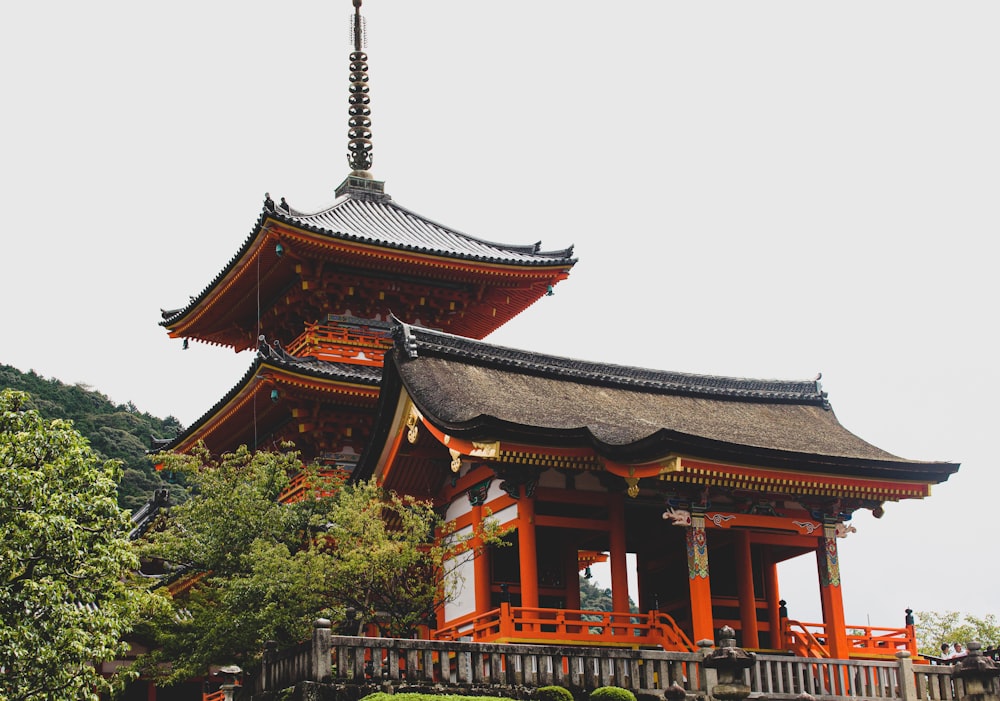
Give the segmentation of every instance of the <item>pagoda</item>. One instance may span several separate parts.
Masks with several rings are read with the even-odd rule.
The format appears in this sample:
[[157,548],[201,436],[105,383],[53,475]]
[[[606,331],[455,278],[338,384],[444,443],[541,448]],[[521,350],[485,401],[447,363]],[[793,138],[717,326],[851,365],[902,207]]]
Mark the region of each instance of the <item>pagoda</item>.
[[572,248],[543,252],[540,243],[513,245],[488,242],[437,223],[396,203],[372,175],[371,109],[360,0],[354,0],[353,51],[350,55],[348,161],[352,171],[336,190],[333,205],[314,213],[300,212],[265,195],[263,208],[248,238],[214,280],[184,308],[164,311],[161,323],[172,337],[227,347],[237,352],[257,348],[256,360],[237,385],[189,428],[165,447],[185,453],[201,441],[216,455],[246,444],[252,448],[275,448],[292,441],[306,460],[350,470],[366,441],[374,415],[384,355],[391,346],[388,321],[391,314],[415,324],[480,340],[553,290],[575,264]]
[[[373,477],[395,491],[434,500],[456,533],[475,534],[486,517],[511,531],[509,548],[488,548],[463,566],[464,593],[440,612],[435,638],[645,647],[688,650],[726,624],[734,629],[742,647],[786,651],[813,657],[892,657],[899,649],[917,653],[912,619],[900,627],[881,628],[845,622],[837,541],[855,531],[849,520],[861,509],[881,518],[885,502],[923,498],[958,469],[957,463],[904,460],[866,442],[841,426],[817,380],[780,381],[683,374],[562,358],[498,346],[395,321],[392,333],[395,342],[384,366],[380,403],[370,446],[356,469],[356,478]],[[815,556],[823,616],[821,623],[790,619],[779,592],[778,563],[807,553]],[[579,564],[596,551],[610,554],[613,612],[580,611]],[[637,578],[639,613],[629,609],[629,576]],[[634,553],[638,566],[630,573],[626,555]]]

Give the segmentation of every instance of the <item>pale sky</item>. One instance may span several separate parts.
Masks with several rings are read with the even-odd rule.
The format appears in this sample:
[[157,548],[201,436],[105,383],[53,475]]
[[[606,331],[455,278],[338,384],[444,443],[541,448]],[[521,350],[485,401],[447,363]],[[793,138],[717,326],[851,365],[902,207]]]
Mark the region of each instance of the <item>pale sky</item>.
[[[963,468],[926,501],[887,505],[884,519],[856,516],[857,533],[840,542],[847,624],[902,625],[904,608],[999,613],[994,515],[1000,477],[993,457],[998,418],[997,286],[991,240],[1000,228],[1000,99],[998,91],[1000,4],[993,1],[729,2],[366,0],[376,175],[397,203],[483,239],[555,249],[575,244],[580,261],[567,282],[489,339],[498,343],[578,358],[681,371],[763,378],[808,379],[820,372],[840,422],[868,441],[905,458],[960,461]],[[221,270],[252,230],[265,190],[305,212],[325,208],[346,173],[348,0],[135,3],[15,2],[4,8],[0,181],[6,206],[0,281],[0,362],[94,388],[157,415],[192,423],[240,379],[253,357],[196,343],[186,352],[158,326],[160,308],[181,307]],[[818,620],[814,561],[782,571],[782,592],[795,619]]]

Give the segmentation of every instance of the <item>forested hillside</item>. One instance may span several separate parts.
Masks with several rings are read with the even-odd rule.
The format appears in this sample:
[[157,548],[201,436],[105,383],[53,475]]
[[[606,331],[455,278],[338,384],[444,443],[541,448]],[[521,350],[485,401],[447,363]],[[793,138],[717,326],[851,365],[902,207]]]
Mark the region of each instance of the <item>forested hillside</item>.
[[173,438],[183,429],[177,419],[171,416],[161,419],[140,411],[131,402],[116,405],[104,395],[81,384],[69,385],[53,378],[47,379],[32,371],[25,373],[7,365],[0,364],[0,389],[9,388],[30,393],[33,406],[47,419],[62,418],[72,420],[76,429],[87,438],[93,448],[106,458],[118,459],[123,462],[123,476],[119,489],[119,505],[132,511],[142,505],[163,482],[147,456],[151,435],[160,438]]

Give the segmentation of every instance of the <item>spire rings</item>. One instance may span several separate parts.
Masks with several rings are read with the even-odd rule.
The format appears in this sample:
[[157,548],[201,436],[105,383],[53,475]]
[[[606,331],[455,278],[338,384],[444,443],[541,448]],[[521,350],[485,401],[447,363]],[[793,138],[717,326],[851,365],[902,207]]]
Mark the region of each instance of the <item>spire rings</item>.
[[348,163],[354,171],[367,171],[372,167],[371,116],[366,54],[359,50],[350,53],[350,71],[348,137]]

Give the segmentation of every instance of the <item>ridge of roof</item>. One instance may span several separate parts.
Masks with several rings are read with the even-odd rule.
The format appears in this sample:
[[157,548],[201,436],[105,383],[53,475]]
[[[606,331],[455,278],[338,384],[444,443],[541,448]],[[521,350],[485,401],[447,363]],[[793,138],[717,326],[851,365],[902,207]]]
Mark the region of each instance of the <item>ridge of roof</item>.
[[[475,237],[426,217],[394,201],[389,195],[375,196],[348,190],[326,209],[308,213],[291,210],[287,212],[275,211],[275,218],[315,232],[349,240],[381,244],[391,248],[422,251],[487,262],[516,263],[531,265],[571,264],[577,262],[572,258],[574,246],[552,251],[541,251],[541,241],[528,245],[505,244]],[[400,239],[388,238],[385,234],[396,234]],[[386,227],[381,232],[376,228],[381,224]]]
[[460,359],[478,364],[525,373],[608,386],[710,398],[807,404],[830,408],[826,393],[822,389],[818,379],[797,381],[743,378],[665,371],[575,359],[500,346],[411,325],[394,318],[395,325],[392,332],[396,345],[395,352],[411,359],[424,355]]

